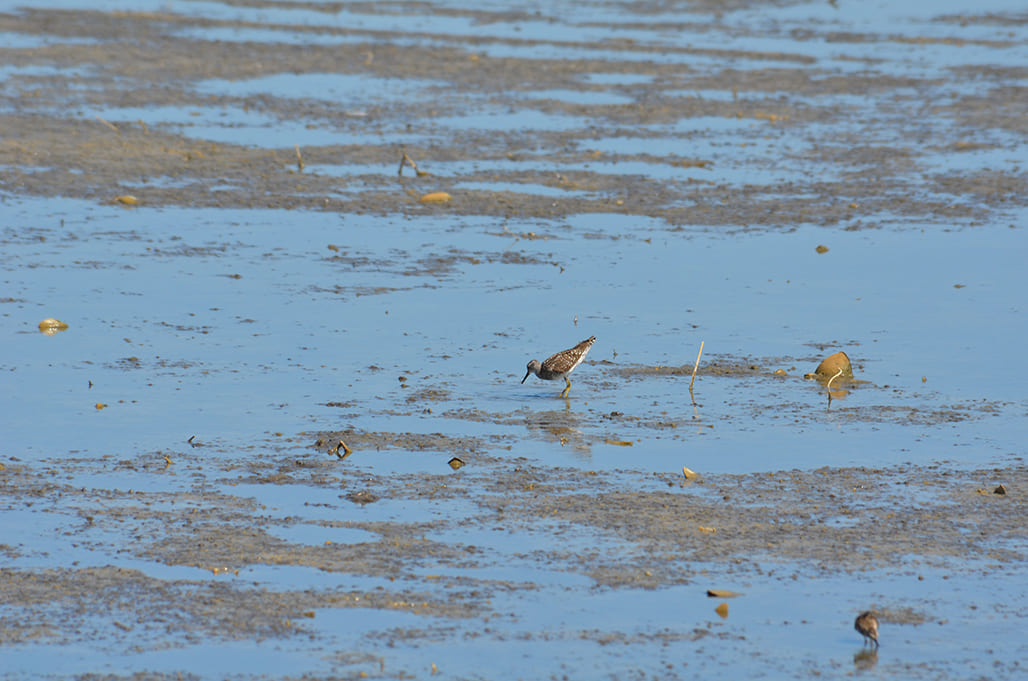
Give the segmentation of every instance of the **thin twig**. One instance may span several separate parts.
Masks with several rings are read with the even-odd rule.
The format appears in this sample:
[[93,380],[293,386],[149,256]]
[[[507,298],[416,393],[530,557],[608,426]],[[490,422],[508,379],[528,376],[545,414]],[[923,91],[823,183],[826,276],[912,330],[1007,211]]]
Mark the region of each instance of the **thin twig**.
[[[348,447],[344,441],[340,440],[336,446],[329,450],[330,455],[334,454],[341,460],[346,458],[354,451],[349,447]],[[342,449],[344,453],[340,454],[340,449]]]
[[414,161],[409,155],[402,151],[402,157],[398,171],[398,175],[401,175],[405,164],[410,165],[418,177],[419,177],[431,174],[419,169]]
[[95,115],[95,118],[102,123],[107,126],[114,131],[120,134],[120,130],[114,125],[108,121],[99,116],[100,115]]
[[832,398],[831,387],[831,383],[843,373],[843,369],[841,367],[834,376],[832,376],[827,383],[826,387],[828,400],[827,408],[830,409]]
[[401,160],[398,171],[398,175],[402,175],[402,172],[405,164],[409,164],[414,170],[417,175],[418,169],[416,164],[406,152],[402,152]]
[[831,388],[831,383],[843,373],[843,369],[841,367],[834,376],[832,376],[827,383],[827,389],[830,394]]
[[703,349],[704,341],[701,341],[700,347],[693,370],[689,388],[692,392],[693,385],[698,369],[699,364]]

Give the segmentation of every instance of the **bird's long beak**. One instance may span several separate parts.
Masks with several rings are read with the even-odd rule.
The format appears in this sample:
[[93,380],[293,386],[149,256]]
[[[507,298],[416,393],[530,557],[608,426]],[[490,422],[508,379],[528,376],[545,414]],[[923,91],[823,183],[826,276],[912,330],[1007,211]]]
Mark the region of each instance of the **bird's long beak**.
[[522,380],[521,383],[523,384],[527,379],[530,374],[531,376],[531,371],[528,371],[525,376]]

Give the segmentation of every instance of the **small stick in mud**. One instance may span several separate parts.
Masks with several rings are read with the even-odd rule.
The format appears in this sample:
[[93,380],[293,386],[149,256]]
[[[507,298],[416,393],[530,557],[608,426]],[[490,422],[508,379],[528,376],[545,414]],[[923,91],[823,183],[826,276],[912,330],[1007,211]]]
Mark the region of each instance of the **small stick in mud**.
[[114,131],[120,134],[120,130],[113,124],[98,115],[93,116],[99,121]]
[[701,343],[694,367],[691,379],[689,389],[691,393],[693,389],[693,385],[697,373],[704,344],[704,341],[701,341]]
[[[329,450],[329,454],[334,454],[341,460],[346,458],[351,454],[353,450],[344,443],[346,442],[339,440],[338,444],[333,448]],[[340,449],[342,449],[344,453],[340,455]]]
[[398,175],[402,176],[404,166],[409,165],[412,167],[418,177],[424,176],[429,174],[428,172],[420,170],[412,158],[404,152],[401,152],[402,154],[401,160],[398,171]]
[[521,235],[514,233],[510,231],[505,223],[502,227],[504,233],[509,235],[514,238],[514,243],[510,245],[512,246],[522,239]]
[[843,373],[843,369],[841,368],[827,381],[826,387],[828,398],[828,408],[830,409],[832,399],[831,388],[831,383]]
[[305,165],[298,145],[293,145],[296,153],[298,170],[303,172]]

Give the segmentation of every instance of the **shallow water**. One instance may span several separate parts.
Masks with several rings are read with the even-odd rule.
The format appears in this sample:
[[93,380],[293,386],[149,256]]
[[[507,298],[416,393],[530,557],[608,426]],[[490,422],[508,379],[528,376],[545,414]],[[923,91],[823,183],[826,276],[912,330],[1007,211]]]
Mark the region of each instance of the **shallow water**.
[[[978,443],[974,451],[945,458],[972,462],[1014,451],[1025,433],[1019,381],[1003,361],[983,363],[982,357],[1015,357],[1026,319],[1012,293],[1023,284],[1019,229],[986,226],[938,233],[934,226],[828,233],[816,227],[738,237],[670,233],[655,223],[592,215],[561,220],[550,239],[518,243],[519,250],[542,263],[528,266],[489,262],[489,254],[514,242],[487,220],[462,219],[456,235],[450,220],[238,211],[165,208],[147,212],[22,200],[12,206],[13,229],[34,236],[9,247],[7,261],[20,264],[11,293],[15,299],[42,290],[60,305],[16,303],[27,319],[8,343],[20,362],[7,368],[23,388],[6,392],[11,433],[32,452],[48,455],[49,442],[33,443],[33,433],[73,427],[76,451],[124,446],[158,449],[194,436],[228,442],[267,437],[270,428],[285,433],[332,425],[336,410],[318,405],[340,400],[368,405],[345,421],[358,429],[456,433],[523,433],[523,429],[467,423],[458,410],[489,414],[563,408],[549,402],[557,390],[534,379],[519,386],[523,358],[541,354],[523,341],[531,328],[543,348],[589,333],[601,338],[590,357],[611,364],[576,373],[574,396],[586,415],[616,411],[676,420],[694,416],[685,383],[680,377],[619,377],[618,367],[688,365],[704,340],[706,357],[769,357],[768,370],[784,369],[788,376],[698,380],[698,413],[709,431],[653,433],[644,423],[611,434],[645,447],[646,457],[632,456],[633,466],[674,471],[674,448],[699,436],[704,442],[688,454],[725,473],[761,469],[744,455],[748,442],[772,449],[781,468],[860,464],[887,465],[905,448],[904,461],[927,463],[940,457],[918,440]],[[827,410],[818,385],[800,378],[816,364],[819,346],[846,348],[868,384]],[[424,385],[440,389],[430,415],[389,413]],[[901,417],[908,410],[954,410],[955,424],[939,418],[926,433]],[[437,244],[456,240],[481,262],[430,264],[446,254]],[[30,327],[35,318],[53,315],[73,328],[48,339]],[[591,465],[621,466],[629,451],[600,446]],[[342,237],[354,266],[341,268],[324,246]],[[896,424],[860,416],[862,409],[899,410]],[[120,428],[113,433],[103,417],[117,411]],[[873,433],[877,444],[872,452],[856,435]],[[541,227],[507,221],[511,233]],[[50,213],[49,229],[31,212]],[[526,455],[567,458],[557,450]],[[825,462],[823,448],[831,442],[834,458]],[[823,240],[831,245],[824,255],[813,250]],[[556,299],[566,316],[553,314]]]
[[[1018,105],[1028,42],[1018,3],[793,3],[783,7],[589,3],[468,3],[458,0],[415,7],[197,3],[54,3],[50,9],[4,5],[0,106],[9,134],[0,148],[0,316],[3,320],[0,566],[6,575],[0,634],[7,678],[79,678],[88,673],[199,678],[429,678],[846,677],[962,678],[1022,671],[1027,537],[1020,525],[1028,405],[1017,368],[1026,332],[1024,127]],[[562,401],[559,382],[521,381],[526,364],[594,335],[598,340]],[[802,377],[836,349],[849,353],[857,380],[830,401],[822,384]],[[882,649],[865,655],[851,620],[868,607],[882,612]],[[674,523],[661,510],[684,500],[710,512]],[[151,44],[161,59],[120,61],[112,52]],[[720,618],[707,588],[742,591]],[[416,198],[437,189],[454,195],[449,205],[421,205]],[[48,316],[70,325],[50,338],[36,328]],[[354,449],[345,459],[325,453],[342,439]],[[428,175],[400,166],[402,148]],[[128,192],[142,199],[134,209],[113,201]],[[700,483],[683,482],[682,465],[701,473]],[[752,507],[751,519],[717,515]]]

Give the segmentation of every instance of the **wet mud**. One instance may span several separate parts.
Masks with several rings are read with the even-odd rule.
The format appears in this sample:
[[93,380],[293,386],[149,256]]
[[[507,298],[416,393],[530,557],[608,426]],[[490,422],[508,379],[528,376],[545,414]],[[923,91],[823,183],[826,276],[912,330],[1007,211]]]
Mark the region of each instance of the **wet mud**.
[[[116,455],[54,453],[34,462],[9,453],[0,458],[0,509],[11,518],[44,517],[54,550],[0,537],[0,646],[88,646],[110,657],[245,640],[294,647],[327,664],[337,678],[421,678],[434,673],[418,655],[431,646],[577,643],[658,651],[642,667],[655,677],[684,678],[691,674],[659,657],[676,644],[747,640],[745,632],[708,614],[658,629],[601,621],[561,628],[531,617],[552,602],[604,593],[639,595],[676,587],[699,594],[728,582],[778,590],[835,579],[864,584],[885,627],[952,627],[942,596],[875,594],[872,574],[935,580],[1018,571],[1028,559],[1024,528],[1028,472],[1018,451],[1002,466],[910,464],[787,470],[698,476],[621,467],[550,465],[523,449],[556,445],[584,455],[606,445],[646,456],[640,435],[665,437],[689,455],[686,432],[774,419],[798,423],[921,428],[982,421],[1016,405],[985,398],[930,404],[867,374],[854,352],[854,373],[831,386],[803,378],[831,349],[826,342],[802,357],[706,355],[696,375],[702,385],[744,382],[757,387],[732,404],[734,418],[706,406],[704,387],[681,409],[571,408],[559,399],[541,410],[500,410],[468,403],[448,378],[399,382],[403,394],[379,401],[336,391],[333,424],[240,445],[218,441]],[[45,40],[38,46],[0,48],[6,74],[0,96],[0,188],[9,197],[70,197],[110,205],[131,194],[136,208],[260,208],[329,213],[497,218],[490,234],[543,243],[571,238],[553,221],[595,213],[660,220],[666,233],[720,228],[730,237],[809,224],[849,230],[880,229],[883,221],[971,225],[1002,220],[1028,196],[1027,171],[1009,164],[964,169],[963,158],[1024,144],[1027,67],[1007,63],[967,64],[929,73],[840,72],[801,52],[641,43],[619,32],[650,29],[665,3],[635,3],[636,24],[597,19],[604,37],[585,41],[250,21],[170,12],[26,8],[0,16],[0,32]],[[319,257],[344,269],[393,275],[395,285],[310,283],[308,291],[350,300],[431,286],[479,263],[564,267],[561,257],[503,248],[369,254],[328,243]],[[149,124],[118,111],[161,107],[259,116],[351,143],[257,145],[206,140],[187,123]],[[199,84],[309,72],[426,83],[420,92],[375,102],[338,102],[310,93],[224,94]],[[787,36],[796,43],[1004,49],[1017,41],[958,37],[957,26],[1023,28],[1024,16],[965,13],[936,20],[956,31],[952,37],[850,32],[816,24]],[[595,357],[571,394],[673,380],[684,398],[694,367],[615,361]],[[468,434],[346,426],[369,412],[403,419],[430,414]],[[194,360],[140,357],[128,351],[102,368],[126,374],[198,371]],[[536,13],[439,6],[432,13],[481,25],[545,21]],[[479,129],[460,121],[478,110],[547,117],[551,127]],[[313,38],[310,43],[204,39],[198,31],[275,29]],[[146,257],[190,259],[232,256],[234,245],[159,244]],[[755,3],[691,3],[679,28],[704,34],[720,13]],[[772,147],[784,150],[743,161],[752,172],[739,182],[719,181],[714,174],[736,158],[717,151]],[[916,660],[902,670],[913,678],[963,678],[966,668]],[[250,2],[224,6],[337,13],[344,4]],[[417,462],[418,472],[379,472],[374,463],[399,452]],[[425,9],[420,3],[369,4],[360,11],[377,16]],[[659,152],[667,136],[696,140],[697,155]],[[648,241],[653,235],[595,229],[583,238]],[[330,630],[337,611],[358,633],[340,643]],[[0,246],[45,238],[30,231],[0,233]],[[974,607],[1004,611],[1006,594],[985,594]],[[501,678],[568,676],[558,665]],[[209,678],[205,674],[152,670],[145,678]],[[507,227],[506,218],[540,219],[538,231]],[[166,323],[180,334],[205,335],[208,326]],[[455,676],[489,679],[486,660]],[[436,190],[454,197],[441,205],[419,201]],[[99,475],[120,475],[118,487],[89,481]],[[118,671],[73,678],[136,679]],[[696,656],[716,669],[717,655],[702,647]],[[110,268],[116,256],[75,266]],[[871,398],[850,408],[845,391]],[[275,678],[328,678],[303,671]],[[400,163],[406,153],[424,174]],[[414,618],[381,621],[381,612]],[[229,262],[222,277],[241,278]]]
[[[906,571],[941,568],[954,575],[1024,562],[1025,467],[953,471],[946,467],[842,468],[709,476],[690,481],[677,474],[648,475],[546,467],[517,457],[468,455],[463,443],[435,441],[440,461],[457,452],[473,462],[459,471],[429,475],[370,476],[359,460],[377,455],[366,438],[347,462],[312,450],[297,459],[271,453],[230,470],[210,470],[210,454],[169,453],[169,466],[154,452],[133,463],[145,488],[148,478],[195,477],[215,489],[154,492],[76,487],[58,480],[103,463],[81,460],[45,469],[11,462],[4,467],[0,498],[6,512],[43,507],[70,541],[100,555],[202,569],[221,579],[158,579],[138,569],[107,567],[4,569],[0,583],[6,613],[0,634],[5,645],[35,641],[71,643],[128,631],[176,647],[201,639],[287,638],[312,635],[304,625],[319,610],[340,608],[400,610],[425,617],[426,628],[453,618],[483,622],[513,614],[493,605],[497,595],[540,589],[533,581],[472,577],[511,562],[534,564],[543,570],[584,575],[597,587],[654,589],[676,584],[710,587],[708,569],[761,576],[780,581],[809,580],[833,574],[859,574],[893,565],[900,554]],[[460,504],[430,520],[320,520],[280,514],[231,489],[236,485],[296,486],[318,503],[320,512],[342,516],[356,500],[372,505],[400,501]],[[381,584],[370,590],[330,587],[290,590],[248,586],[245,570],[257,566],[305,567],[333,575],[379,578]],[[431,538],[456,534],[537,532],[541,528],[566,540],[567,547],[521,552],[516,545],[478,545],[464,540]],[[367,542],[310,544],[285,540],[272,533],[300,525],[366,531]],[[885,611],[884,619],[911,625],[944,617],[944,613]],[[7,557],[21,557],[17,546],[4,545]],[[123,534],[136,538],[128,546],[112,539]],[[407,635],[401,631],[387,634],[401,643]]]
[[[1025,70],[1004,63],[951,71],[953,79],[823,73],[803,54],[659,47],[660,55],[681,55],[676,64],[618,60],[617,53],[646,54],[645,46],[618,40],[568,45],[580,50],[601,49],[611,56],[601,59],[496,58],[478,53],[472,36],[439,39],[439,47],[388,43],[401,36],[325,26],[277,26],[294,31],[362,38],[332,46],[198,40],[185,37],[190,29],[244,29],[257,24],[153,12],[27,10],[0,18],[0,30],[76,41],[2,52],[9,67],[45,64],[58,70],[50,75],[13,73],[0,100],[4,139],[0,147],[0,180],[10,193],[70,196],[109,202],[129,193],[148,206],[257,207],[334,211],[556,218],[572,214],[611,213],[664,218],[670,225],[780,227],[798,223],[837,225],[884,212],[921,221],[980,221],[1028,194],[1028,179],[1021,168],[932,173],[926,157],[940,155],[959,166],[961,154],[1003,146],[999,141],[981,140],[983,130],[1024,136],[1024,87],[1003,84],[1025,78]],[[810,140],[779,163],[802,171],[806,179],[727,185],[695,175],[657,177],[581,167],[641,162],[657,167],[710,169],[717,160],[627,151],[609,154],[590,146],[598,139],[661,137],[652,127],[695,117],[747,122],[731,132],[732,144],[758,145],[814,125],[834,127],[832,135]],[[346,145],[302,146],[303,165],[397,165],[404,150],[430,174],[418,178],[393,172],[332,174],[302,169],[294,147],[258,148],[199,140],[134,121],[62,115],[68,106],[96,109],[173,106],[255,112],[283,122],[304,121],[308,127],[380,140]],[[205,79],[237,80],[285,73],[355,74],[398,81],[421,79],[431,82],[428,98],[401,98],[354,112],[317,97],[199,94],[194,85]],[[586,126],[557,130],[462,131],[440,137],[439,119],[490,106],[586,121]],[[523,99],[523,93],[570,89],[586,94],[611,88],[584,83],[591,74],[645,75],[650,80],[614,87],[635,102],[626,104],[573,103],[551,98]],[[875,120],[858,120],[832,97],[874,97]],[[856,43],[894,40],[898,37],[813,32],[798,39]],[[757,68],[720,67],[711,72],[687,66],[694,57],[756,61]],[[960,92],[959,80],[995,82],[986,99]],[[468,9],[459,14],[482,24],[509,20],[508,14]],[[438,208],[417,202],[427,191],[447,191],[456,199]],[[506,164],[511,168],[445,172],[452,162]],[[487,190],[461,187],[467,181],[527,188]],[[558,172],[522,171],[523,162],[567,168]],[[967,15],[960,18],[965,24],[1018,20]],[[488,42],[531,47],[532,39],[496,39]],[[727,101],[703,97],[710,90],[732,93]],[[539,185],[558,192],[559,199],[532,190]],[[974,41],[951,40],[955,50]],[[777,163],[763,161],[771,178]]]

